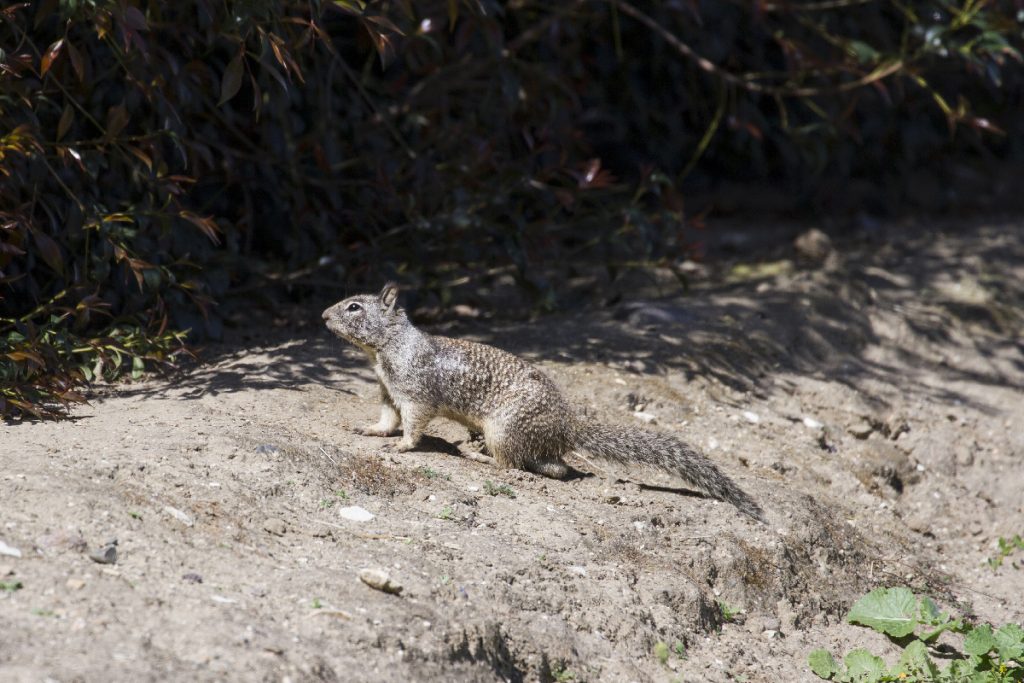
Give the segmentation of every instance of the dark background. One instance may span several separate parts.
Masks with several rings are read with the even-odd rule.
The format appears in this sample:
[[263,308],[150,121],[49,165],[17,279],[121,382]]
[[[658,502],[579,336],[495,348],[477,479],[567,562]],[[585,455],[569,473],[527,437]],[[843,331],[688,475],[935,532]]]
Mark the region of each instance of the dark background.
[[[331,298],[393,278],[441,308],[500,279],[512,281],[535,313],[560,307],[559,281],[598,267],[610,282],[632,269],[704,259],[722,222],[818,224],[837,238],[870,227],[883,240],[908,216],[916,220],[1020,209],[1024,152],[1021,55],[1024,2],[807,2],[430,2],[177,2],[48,0],[0,9],[0,415],[56,415],[84,381],[175,364],[196,340],[221,337],[226,316],[238,306]],[[791,239],[776,228],[757,244]]]

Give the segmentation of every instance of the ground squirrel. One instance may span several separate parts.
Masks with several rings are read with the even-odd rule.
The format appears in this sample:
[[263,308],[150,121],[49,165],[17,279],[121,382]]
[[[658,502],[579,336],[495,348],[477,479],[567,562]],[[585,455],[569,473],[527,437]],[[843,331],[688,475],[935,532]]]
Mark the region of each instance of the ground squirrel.
[[432,335],[415,327],[397,304],[398,287],[389,282],[378,295],[367,294],[350,297],[324,310],[323,316],[329,331],[361,348],[367,354],[379,380],[382,408],[379,423],[356,431],[364,435],[387,436],[403,435],[398,447],[401,452],[415,448],[429,422],[436,417],[447,417],[483,434],[487,450],[499,466],[520,468],[560,480],[569,472],[562,459],[569,451],[580,451],[617,463],[636,463],[660,469],[696,485],[714,497],[730,503],[749,516],[762,521],[764,516],[758,505],[711,462],[692,447],[669,435],[633,427],[603,425],[574,410],[551,379],[519,357],[487,345]]

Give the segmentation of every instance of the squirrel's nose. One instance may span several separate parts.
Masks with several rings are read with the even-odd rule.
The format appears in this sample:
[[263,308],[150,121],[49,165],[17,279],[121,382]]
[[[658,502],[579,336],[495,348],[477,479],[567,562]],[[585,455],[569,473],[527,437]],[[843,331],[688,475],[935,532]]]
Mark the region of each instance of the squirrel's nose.
[[330,308],[326,309],[325,309],[322,315],[323,320],[328,320],[330,316]]

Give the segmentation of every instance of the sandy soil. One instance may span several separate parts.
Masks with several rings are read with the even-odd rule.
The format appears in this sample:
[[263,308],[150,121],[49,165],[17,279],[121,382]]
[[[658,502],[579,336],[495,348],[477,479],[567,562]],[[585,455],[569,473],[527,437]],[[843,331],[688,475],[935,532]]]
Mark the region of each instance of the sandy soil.
[[[682,294],[655,273],[611,305],[517,323],[483,318],[469,305],[436,329],[510,349],[538,363],[581,405],[610,422],[635,423],[637,410],[657,417],[653,428],[675,433],[699,446],[763,505],[770,523],[758,525],[727,506],[643,472],[611,472],[575,459],[579,474],[565,483],[492,467],[459,456],[473,448],[463,428],[439,420],[419,453],[396,454],[391,440],[354,435],[351,427],[376,420],[375,385],[360,355],[322,330],[317,306],[270,326],[238,329],[231,344],[209,350],[207,363],[180,377],[103,388],[67,422],[0,425],[0,541],[22,555],[0,554],[0,580],[20,589],[0,590],[0,679],[7,681],[181,680],[354,681],[810,681],[806,653],[822,645],[839,654],[863,645],[892,660],[896,651],[883,637],[842,621],[851,603],[874,586],[906,585],[933,596],[946,608],[996,623],[1024,622],[1024,552],[994,570],[986,565],[998,538],[1024,532],[1024,226],[1018,222],[885,242],[848,243],[822,262],[804,263],[790,251],[767,263],[722,262],[693,273],[693,288]],[[384,570],[401,594],[371,588],[358,577],[365,569]],[[116,539],[116,564],[99,564],[89,558]],[[341,511],[357,506],[373,514],[369,521],[351,521]],[[665,664],[653,652],[659,641],[672,649]],[[719,603],[741,612],[726,622]]]

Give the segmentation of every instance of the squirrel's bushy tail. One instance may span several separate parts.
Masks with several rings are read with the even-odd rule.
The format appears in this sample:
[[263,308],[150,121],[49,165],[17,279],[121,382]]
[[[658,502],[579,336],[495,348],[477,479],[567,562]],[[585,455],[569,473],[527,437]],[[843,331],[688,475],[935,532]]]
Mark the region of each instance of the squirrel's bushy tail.
[[713,497],[733,505],[742,512],[761,522],[765,521],[761,508],[711,461],[689,445],[669,435],[633,427],[609,426],[579,417],[571,438],[573,448],[585,451],[598,458],[622,464],[640,464],[659,469],[685,480],[703,490]]

